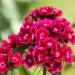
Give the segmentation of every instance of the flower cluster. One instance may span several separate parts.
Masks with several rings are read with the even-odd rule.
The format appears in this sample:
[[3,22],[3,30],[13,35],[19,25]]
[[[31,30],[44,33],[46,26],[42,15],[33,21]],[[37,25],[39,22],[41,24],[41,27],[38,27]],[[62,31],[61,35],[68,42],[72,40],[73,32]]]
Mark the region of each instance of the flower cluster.
[[[30,13],[25,19],[22,25],[18,34],[17,35],[13,34],[9,35],[8,40],[8,41],[3,40],[2,42],[2,46],[0,46],[0,73],[4,73],[9,69],[15,67],[17,67],[23,64],[24,67],[27,68],[31,68],[33,66],[40,66],[42,65],[44,69],[52,73],[53,74],[54,74],[61,71],[62,69],[62,62],[65,61],[67,63],[72,63],[73,61],[73,56],[72,56],[73,54],[72,49],[66,44],[70,42],[70,43],[75,44],[75,36],[74,32],[71,27],[69,21],[66,20],[68,19],[62,18],[61,19],[62,13],[62,11],[52,7],[48,6],[44,7],[43,7],[36,9],[35,10],[30,12]],[[20,53],[16,51],[17,52],[14,52],[14,48],[18,48],[20,47],[24,47],[28,49],[27,53],[22,53],[25,55],[23,55],[24,57],[22,58]]]
[[[0,74],[4,74],[7,70],[18,67],[19,66],[23,63],[22,62],[21,54],[18,52],[13,53],[13,49],[11,45],[12,44],[8,44],[10,43],[8,42],[4,40],[3,39],[2,44],[0,47]],[[12,42],[12,41],[11,40],[11,42]]]

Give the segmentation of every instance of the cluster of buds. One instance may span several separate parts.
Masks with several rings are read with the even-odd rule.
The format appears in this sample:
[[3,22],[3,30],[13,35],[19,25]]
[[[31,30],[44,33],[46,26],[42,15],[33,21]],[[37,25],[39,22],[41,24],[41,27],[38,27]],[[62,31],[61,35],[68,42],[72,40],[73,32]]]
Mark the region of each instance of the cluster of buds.
[[[25,19],[22,25],[18,34],[17,35],[13,34],[9,35],[8,40],[8,41],[3,40],[2,43],[2,45],[0,47],[0,73],[5,73],[8,69],[15,68],[21,65],[22,65],[26,68],[31,68],[33,66],[40,66],[42,65],[44,69],[48,71],[53,74],[60,72],[62,69],[62,62],[64,61],[68,64],[73,62],[73,52],[71,48],[72,47],[70,47],[66,44],[69,43],[69,42],[73,44],[74,46],[75,42],[75,36],[74,32],[71,27],[70,24],[70,22],[66,20],[67,19],[61,17],[62,15],[62,11],[52,7],[48,6],[44,7],[43,7],[33,10],[35,11],[31,11],[30,13]],[[24,53],[22,53],[22,54],[16,51],[14,51],[14,48],[21,48],[19,47],[24,47],[24,51],[26,48],[28,51]],[[22,57],[23,55],[23,59]]]

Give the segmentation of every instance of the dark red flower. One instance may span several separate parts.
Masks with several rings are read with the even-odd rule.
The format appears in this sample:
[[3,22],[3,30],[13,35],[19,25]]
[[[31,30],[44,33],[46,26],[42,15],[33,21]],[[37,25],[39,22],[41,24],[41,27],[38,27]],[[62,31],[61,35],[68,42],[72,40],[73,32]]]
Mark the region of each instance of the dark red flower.
[[72,63],[73,62],[73,58],[72,54],[73,56],[73,51],[72,50],[69,46],[65,45],[64,44],[61,48],[60,46],[60,51],[61,51],[63,56],[63,60],[67,61],[65,62],[68,63]]
[[[69,42],[73,44],[75,44],[75,35],[73,30],[70,25],[70,22],[66,20],[68,19],[62,18],[61,19],[62,13],[62,11],[55,8],[48,6],[44,6],[46,7],[41,7],[30,12],[29,16],[28,14],[24,21],[22,25],[18,34],[10,34],[8,37],[8,41],[4,40],[2,41],[2,45],[0,47],[0,73],[3,74],[9,69],[17,67],[23,64],[24,67],[27,68],[31,68],[33,66],[38,66],[42,65],[45,69],[46,70],[52,73],[53,74],[54,74],[61,71],[62,67],[62,61],[65,61],[68,65],[68,63],[72,63],[73,61],[73,54],[72,50],[69,46],[65,45]],[[22,53],[22,55],[18,52],[18,49],[22,49],[22,47],[24,51],[22,52],[25,52],[24,57]],[[23,56],[23,60],[22,57],[20,56]]]
[[34,10],[35,11],[30,12],[29,17],[30,18],[31,17],[35,20],[46,18],[52,19],[53,20],[62,15],[62,11],[55,8],[48,6],[44,6],[46,7],[42,7]]
[[39,42],[41,40],[46,39],[44,38],[48,37],[49,34],[47,29],[42,27],[38,29],[36,33],[36,41]]
[[42,47],[36,46],[33,52],[34,60],[35,65],[40,65],[44,63],[47,56],[47,50],[46,49]]
[[51,54],[52,54],[56,62],[58,62],[58,63],[62,61],[63,59],[63,55],[61,51],[60,52],[59,47],[57,50],[53,49],[51,50]]
[[45,66],[44,68],[48,71],[52,73],[53,74],[60,72],[62,68],[62,63],[61,62],[57,62],[54,60],[50,60],[49,57],[46,61]]
[[65,28],[63,34],[64,34],[63,37],[64,35],[66,39],[71,40],[72,38],[72,34],[73,36],[74,32],[71,27],[70,28],[69,26]]
[[3,74],[8,70],[6,63],[2,61],[1,63],[0,61],[0,73]]
[[11,55],[12,57],[12,48],[5,46],[0,46],[0,53],[5,54],[10,57]]
[[43,40],[44,45],[48,48],[56,48],[58,46],[58,42],[54,39],[56,38],[48,37],[47,38]]
[[29,52],[24,55],[23,64],[25,68],[30,68],[34,65],[34,61],[33,57],[32,52]]
[[53,22],[52,20],[48,19],[42,19],[44,20],[40,20],[40,24],[43,28],[43,26],[49,28],[50,28]]

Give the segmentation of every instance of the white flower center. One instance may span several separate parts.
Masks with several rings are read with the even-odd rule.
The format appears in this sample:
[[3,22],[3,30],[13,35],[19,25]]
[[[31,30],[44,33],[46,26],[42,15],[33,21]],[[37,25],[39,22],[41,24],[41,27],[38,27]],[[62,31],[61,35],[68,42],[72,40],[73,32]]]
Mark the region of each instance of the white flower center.
[[72,35],[70,34],[68,34],[68,38],[71,39],[72,37]]
[[54,44],[52,42],[47,42],[49,43],[46,45],[51,46]]
[[13,61],[19,62],[17,61],[19,60],[15,57],[13,57]]
[[56,52],[56,57],[59,57],[60,55],[60,53],[58,52]]
[[43,39],[45,35],[46,34],[42,33],[40,35],[40,39]]
[[0,68],[4,68],[5,67],[5,63],[4,62],[0,62]]
[[56,28],[54,28],[54,31],[57,32],[59,30]]

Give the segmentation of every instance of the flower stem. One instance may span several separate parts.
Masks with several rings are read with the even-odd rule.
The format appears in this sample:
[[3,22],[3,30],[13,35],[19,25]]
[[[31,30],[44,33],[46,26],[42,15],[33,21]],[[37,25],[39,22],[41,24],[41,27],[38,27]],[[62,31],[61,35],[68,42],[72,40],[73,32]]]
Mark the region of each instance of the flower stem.
[[11,69],[11,75],[14,75],[14,71],[15,70]]
[[46,71],[43,67],[43,75],[46,75]]
[[6,73],[3,75],[7,75],[7,71]]
[[13,71],[11,69],[11,75],[13,75]]
[[53,74],[54,75],[62,75],[60,71],[59,73]]

